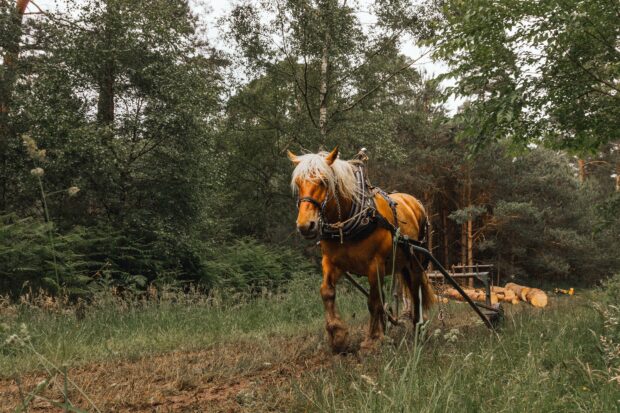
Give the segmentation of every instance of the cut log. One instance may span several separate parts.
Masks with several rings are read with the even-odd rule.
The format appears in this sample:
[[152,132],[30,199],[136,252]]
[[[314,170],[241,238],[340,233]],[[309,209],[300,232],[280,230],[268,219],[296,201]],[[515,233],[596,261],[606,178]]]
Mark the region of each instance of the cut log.
[[545,308],[548,302],[548,298],[546,294],[541,289],[531,288],[527,293],[526,297],[528,302],[534,306],[540,308]]
[[540,308],[544,308],[548,302],[548,298],[546,294],[542,290],[535,288],[531,288],[512,283],[507,283],[505,288],[512,291],[522,300],[528,302],[534,306]]
[[492,292],[493,292],[497,294],[499,299],[503,302],[511,302],[511,304],[516,296],[515,292],[511,290],[504,287],[492,286],[491,288]]
[[[486,301],[486,295],[484,291],[477,290],[473,289],[464,289],[464,291],[473,301],[484,302]],[[464,299],[456,289],[450,288],[444,291],[444,293],[447,297],[461,301],[464,301]],[[499,301],[497,294],[492,292],[490,298],[492,304],[497,304]]]
[[514,283],[506,283],[505,288],[510,290],[514,292],[521,300],[526,301],[527,301],[526,295],[528,290],[529,290],[529,287],[522,286]]

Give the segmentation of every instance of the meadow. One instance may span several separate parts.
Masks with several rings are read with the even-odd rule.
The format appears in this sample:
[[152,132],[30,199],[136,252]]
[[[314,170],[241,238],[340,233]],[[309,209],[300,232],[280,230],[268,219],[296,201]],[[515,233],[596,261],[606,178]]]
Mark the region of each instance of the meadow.
[[620,384],[613,375],[618,362],[604,345],[602,337],[613,340],[619,329],[605,309],[613,309],[618,286],[582,292],[575,296],[553,296],[547,309],[535,309],[523,303],[507,308],[505,320],[498,332],[490,332],[474,319],[464,304],[450,303],[444,309],[446,326],[437,320],[437,307],[423,333],[417,336],[408,328],[393,327],[380,347],[364,354],[357,349],[368,316],[362,296],[344,286],[339,289],[339,307],[351,329],[351,353],[344,355],[332,355],[324,338],[322,305],[317,292],[317,279],[296,279],[282,293],[253,296],[218,294],[205,295],[163,291],[129,299],[103,293],[88,304],[78,308],[43,297],[30,297],[19,304],[2,304],[2,346],[0,350],[0,411],[179,411],[242,412],[293,411],[388,412],[412,411],[521,412],[611,412],[620,410]]

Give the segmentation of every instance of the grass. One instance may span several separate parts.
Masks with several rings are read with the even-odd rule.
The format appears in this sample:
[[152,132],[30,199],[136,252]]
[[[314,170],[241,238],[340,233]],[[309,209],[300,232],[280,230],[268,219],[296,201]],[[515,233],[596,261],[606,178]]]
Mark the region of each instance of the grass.
[[[88,310],[82,318],[78,318],[75,311],[47,311],[33,305],[21,305],[4,311],[5,336],[18,330],[23,323],[27,326],[33,347],[56,365],[75,365],[117,357],[135,358],[148,354],[156,354],[169,351],[191,351],[236,340],[258,340],[275,335],[289,336],[303,332],[322,329],[323,311],[317,285],[309,280],[298,280],[291,285],[289,293],[249,299],[241,295],[231,297],[171,294],[156,301],[124,301],[111,296],[100,297]],[[29,352],[5,346],[0,348],[0,377],[9,377],[17,372],[22,373],[39,368],[39,360]],[[361,298],[348,289],[339,293],[339,304],[345,313],[363,310]]]
[[[107,297],[94,302],[79,319],[73,311],[46,311],[25,304],[1,309],[7,334],[26,324],[34,348],[57,366],[70,365],[69,372],[102,410],[155,411],[154,406],[167,406],[168,410],[211,411],[439,412],[444,411],[485,412],[564,412],[620,412],[620,386],[606,375],[599,339],[603,326],[600,314],[591,305],[599,296],[553,298],[548,308],[539,311],[523,304],[509,312],[500,334],[489,333],[484,327],[475,325],[452,331],[433,321],[422,338],[396,328],[390,331],[390,337],[379,350],[363,355],[334,356],[326,349],[323,328],[323,310],[317,291],[318,279],[296,280],[289,293],[253,299],[170,295],[159,300],[129,302]],[[10,377],[39,377],[40,360],[23,347],[0,346],[0,374],[8,384]],[[364,300],[355,292],[339,287],[338,304],[352,330],[353,340],[361,340],[362,325],[367,318]],[[448,311],[453,318],[470,316],[464,305],[453,304]],[[5,394],[0,381],[0,398]]]
[[541,311],[528,310],[512,315],[498,336],[476,329],[460,333],[456,341],[451,342],[442,335],[427,338],[423,343],[411,343],[404,341],[396,348],[387,347],[353,369],[346,365],[315,372],[297,384],[298,394],[296,410],[375,412],[433,412],[454,411],[477,412],[620,412],[620,388],[617,383],[608,381],[596,334],[601,329],[601,321],[587,300],[564,299],[553,303],[554,307]]

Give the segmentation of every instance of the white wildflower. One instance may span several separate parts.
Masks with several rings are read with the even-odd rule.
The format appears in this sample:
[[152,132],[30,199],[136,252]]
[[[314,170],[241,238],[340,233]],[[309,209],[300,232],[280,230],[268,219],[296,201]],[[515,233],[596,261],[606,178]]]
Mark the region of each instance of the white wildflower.
[[76,186],[73,186],[69,188],[68,187],[67,192],[69,197],[72,197],[76,195],[80,190],[80,188]]
[[43,168],[38,167],[36,168],[35,168],[30,171],[32,175],[37,177],[41,177],[44,175],[44,171]]
[[15,334],[14,334],[10,336],[5,340],[5,344],[7,345],[10,345],[18,341],[18,336]]
[[367,383],[372,386],[374,387],[378,384],[370,377],[362,374],[360,377]]

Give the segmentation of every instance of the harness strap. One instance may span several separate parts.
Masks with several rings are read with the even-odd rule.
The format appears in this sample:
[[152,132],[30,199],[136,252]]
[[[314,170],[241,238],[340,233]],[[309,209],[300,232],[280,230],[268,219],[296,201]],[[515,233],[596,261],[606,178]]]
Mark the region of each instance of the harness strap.
[[322,203],[311,197],[302,197],[297,200],[297,205],[298,209],[300,205],[302,202],[308,202],[312,204],[319,209],[322,208]]
[[375,191],[384,198],[392,210],[394,220],[394,224],[376,210],[376,218],[380,224],[391,232],[395,243],[399,245],[407,256],[411,258],[415,258],[424,271],[428,266],[430,259],[425,256],[420,263],[420,261],[413,251],[411,251],[410,244],[413,244],[420,247],[426,247],[428,240],[428,222],[426,218],[423,223],[424,227],[420,228],[420,233],[425,235],[419,240],[410,239],[407,235],[400,235],[398,217],[396,208],[398,204],[384,191],[377,187]]

